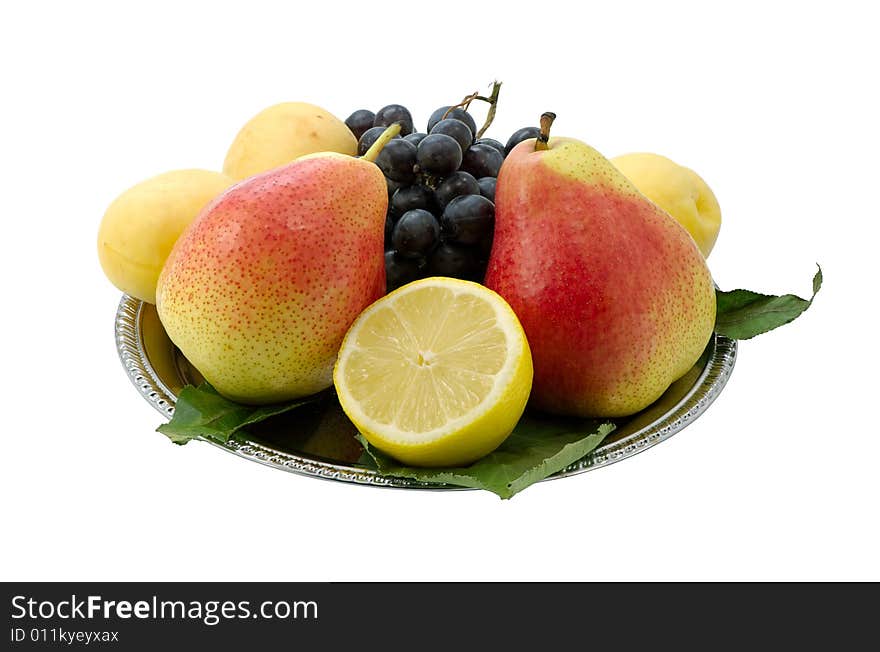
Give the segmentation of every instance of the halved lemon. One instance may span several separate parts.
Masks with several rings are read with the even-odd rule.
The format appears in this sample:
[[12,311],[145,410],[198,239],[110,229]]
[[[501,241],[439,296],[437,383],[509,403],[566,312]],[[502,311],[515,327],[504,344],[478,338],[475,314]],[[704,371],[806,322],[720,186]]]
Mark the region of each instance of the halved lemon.
[[354,322],[343,342],[334,371],[334,384],[343,410],[372,446],[412,466],[458,466],[468,464],[493,451],[510,434],[524,410],[530,392],[533,374],[530,350],[523,330],[513,310],[499,295],[480,284],[436,276],[405,285],[372,304]]

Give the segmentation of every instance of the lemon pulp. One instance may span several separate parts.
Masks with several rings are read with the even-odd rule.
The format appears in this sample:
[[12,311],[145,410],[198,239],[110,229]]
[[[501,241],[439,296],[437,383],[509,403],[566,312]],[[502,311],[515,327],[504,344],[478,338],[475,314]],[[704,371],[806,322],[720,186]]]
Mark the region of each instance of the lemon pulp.
[[511,432],[526,405],[532,381],[532,362],[526,338],[513,311],[500,296],[480,284],[440,277],[414,282],[375,302],[358,317],[343,342],[333,377],[343,410],[373,446],[409,465],[444,466],[467,464],[494,450]]

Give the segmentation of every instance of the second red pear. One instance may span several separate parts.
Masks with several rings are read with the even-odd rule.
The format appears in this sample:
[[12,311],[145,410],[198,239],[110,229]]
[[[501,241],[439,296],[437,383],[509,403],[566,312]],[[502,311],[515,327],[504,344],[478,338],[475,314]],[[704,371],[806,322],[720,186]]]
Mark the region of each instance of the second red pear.
[[712,334],[716,309],[713,280],[703,257],[687,231],[644,196],[596,150],[582,142],[567,138],[547,138],[552,117],[545,113],[543,137],[522,142],[508,155],[497,182],[495,236],[484,283],[508,301],[523,325],[533,353],[535,374],[531,400],[533,407],[554,413],[591,417],[627,416],[648,406],[695,364]]

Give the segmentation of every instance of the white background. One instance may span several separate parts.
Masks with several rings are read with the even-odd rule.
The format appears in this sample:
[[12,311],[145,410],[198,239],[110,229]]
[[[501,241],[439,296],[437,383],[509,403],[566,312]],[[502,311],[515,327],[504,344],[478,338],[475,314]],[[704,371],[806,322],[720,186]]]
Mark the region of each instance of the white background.
[[[738,2],[721,11],[708,3],[412,3],[218,3],[5,3],[0,17],[2,216],[2,406],[0,580],[307,580],[880,579],[876,314],[878,211],[877,38],[866,3]],[[354,109],[400,102],[410,107],[422,129],[431,110],[478,89],[486,91],[495,77],[504,81],[498,116],[488,135],[503,139],[547,109],[559,114],[553,133],[581,138],[610,156],[634,150],[657,151],[697,170],[717,192],[725,220],[710,266],[719,285],[807,296],[817,260],[825,270],[826,284],[809,313],[787,327],[743,344],[729,386],[707,413],[677,436],[641,455],[596,472],[532,487],[508,502],[484,492],[406,492],[330,483],[271,470],[197,443],[178,448],[153,431],[161,419],[131,385],[117,359],[111,330],[119,293],[102,275],[96,256],[96,230],[105,207],[125,187],[163,170],[185,167],[218,168],[237,129],[259,109],[282,100],[311,100],[343,118]]]

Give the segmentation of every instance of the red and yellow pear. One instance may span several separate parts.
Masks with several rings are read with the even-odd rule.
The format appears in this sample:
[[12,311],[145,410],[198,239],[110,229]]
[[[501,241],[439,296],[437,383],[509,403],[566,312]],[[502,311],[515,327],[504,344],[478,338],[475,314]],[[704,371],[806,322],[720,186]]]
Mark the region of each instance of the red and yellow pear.
[[332,371],[343,336],[361,311],[385,293],[385,277],[383,251],[388,185],[373,159],[400,128],[392,124],[362,159],[332,152],[310,154],[235,185],[208,205],[182,234],[170,254],[160,276],[157,289],[157,312],[172,342],[223,396],[242,403],[261,404],[292,399],[317,392],[332,385]]
[[506,158],[497,180],[495,236],[484,283],[507,300],[523,324],[534,359],[533,407],[554,413],[590,417],[618,417],[632,414],[650,405],[697,361],[713,332],[716,306],[713,281],[699,248],[680,224],[645,197],[610,162],[589,145],[571,138],[548,138],[553,114],[543,115],[541,137],[519,143]]

